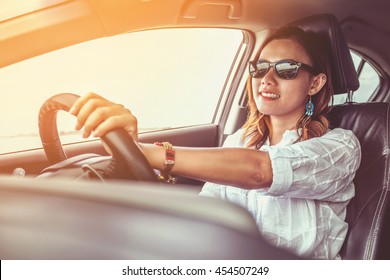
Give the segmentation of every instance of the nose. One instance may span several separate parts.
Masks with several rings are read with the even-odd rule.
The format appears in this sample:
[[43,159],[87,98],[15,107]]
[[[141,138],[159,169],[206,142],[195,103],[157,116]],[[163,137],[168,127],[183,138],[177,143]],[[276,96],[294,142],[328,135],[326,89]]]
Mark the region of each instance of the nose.
[[275,84],[276,82],[276,74],[274,66],[270,66],[269,70],[267,72],[263,78],[261,80],[261,84]]

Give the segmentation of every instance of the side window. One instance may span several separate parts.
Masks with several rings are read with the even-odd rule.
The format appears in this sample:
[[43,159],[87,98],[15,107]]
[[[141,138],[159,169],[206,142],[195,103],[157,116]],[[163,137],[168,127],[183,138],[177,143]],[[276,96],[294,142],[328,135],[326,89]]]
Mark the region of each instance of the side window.
[[[91,91],[99,94],[130,109],[138,118],[140,132],[212,123],[228,75],[243,39],[243,34],[241,30],[203,29],[164,29],[132,33],[99,39],[76,45],[52,52],[0,69],[0,89],[7,103],[0,119],[0,154],[41,147],[38,131],[37,119],[40,106],[48,98],[56,93],[68,92],[83,95]],[[79,132],[74,131],[75,118],[60,111],[58,115],[58,125],[62,143],[69,143],[83,140]]]
[[[360,85],[359,89],[353,93],[353,102],[364,102],[368,101],[379,85],[380,81],[378,73],[375,70],[370,64],[361,57],[352,51],[351,52],[355,68],[358,72]],[[344,103],[347,99],[347,94],[334,95],[334,104],[340,104]]]

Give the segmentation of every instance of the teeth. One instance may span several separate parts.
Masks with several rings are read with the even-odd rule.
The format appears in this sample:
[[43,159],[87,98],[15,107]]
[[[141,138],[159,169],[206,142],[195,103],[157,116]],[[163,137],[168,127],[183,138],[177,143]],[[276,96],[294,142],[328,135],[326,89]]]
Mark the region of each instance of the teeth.
[[280,97],[280,95],[274,93],[262,92],[261,94],[262,96],[274,99],[276,99]]

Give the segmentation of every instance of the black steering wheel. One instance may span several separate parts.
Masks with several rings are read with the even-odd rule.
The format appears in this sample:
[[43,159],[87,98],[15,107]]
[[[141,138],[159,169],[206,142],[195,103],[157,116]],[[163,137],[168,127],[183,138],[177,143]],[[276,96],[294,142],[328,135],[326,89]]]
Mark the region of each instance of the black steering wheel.
[[[107,170],[111,178],[118,179],[128,179],[146,181],[157,181],[155,173],[147,160],[139,148],[134,142],[131,137],[124,129],[120,128],[109,132],[100,139],[106,144],[112,155],[111,161]],[[60,139],[58,134],[56,116],[59,110],[68,112],[73,104],[80,96],[68,93],[62,93],[53,96],[44,102],[39,113],[39,131],[44,150],[48,160],[52,164],[68,159],[61,144]]]

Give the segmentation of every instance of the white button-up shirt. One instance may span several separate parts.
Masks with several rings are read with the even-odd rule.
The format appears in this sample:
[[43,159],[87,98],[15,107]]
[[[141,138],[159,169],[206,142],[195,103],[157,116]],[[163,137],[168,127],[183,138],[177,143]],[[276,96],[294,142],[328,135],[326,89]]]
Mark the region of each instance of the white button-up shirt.
[[[259,149],[268,152],[271,160],[273,173],[273,182],[271,187],[248,190],[235,187],[209,183],[205,183],[200,195],[216,197],[234,202],[249,210],[255,219],[262,235],[267,241],[276,246],[287,249],[300,256],[318,259],[333,259],[337,258],[347,232],[348,226],[345,220],[347,204],[354,195],[354,185],[352,181],[360,164],[361,156],[360,144],[354,134],[348,130],[336,128],[321,136],[300,142],[294,143],[298,138],[297,131],[286,131],[280,143],[271,147],[268,141]],[[243,147],[241,139],[242,129],[225,139],[224,147]]]

